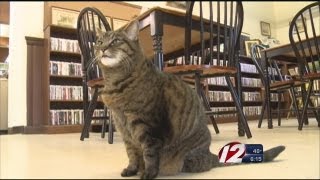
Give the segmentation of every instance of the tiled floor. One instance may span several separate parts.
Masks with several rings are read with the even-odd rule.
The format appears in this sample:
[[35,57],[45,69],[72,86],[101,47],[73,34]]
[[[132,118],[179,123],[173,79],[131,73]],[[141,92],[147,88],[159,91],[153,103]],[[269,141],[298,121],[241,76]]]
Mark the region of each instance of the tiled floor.
[[[126,166],[128,161],[123,143],[119,134],[115,133],[114,145],[108,144],[106,139],[101,139],[99,133],[93,134],[91,132],[91,137],[83,142],[79,140],[80,134],[74,134],[44,135],[0,135],[0,178],[44,178],[88,178],[92,179],[109,178],[115,179],[122,178],[120,175],[121,170]],[[165,177],[163,176],[157,178],[206,178],[210,179],[215,178],[255,178],[307,178],[320,179],[319,154],[319,150],[320,130],[314,119],[310,119],[310,126],[305,126],[302,131],[297,131],[297,120],[284,120],[281,127],[275,126],[274,129],[267,129],[265,122],[262,128],[258,130],[256,121],[250,121],[249,124],[252,130],[253,138],[249,139],[237,136],[237,128],[235,123],[219,124],[220,134],[216,135],[211,126],[209,126],[213,137],[212,142],[211,151],[217,154],[222,146],[232,141],[238,141],[244,143],[259,143],[263,145],[265,149],[282,144],[286,146],[286,150],[273,162],[269,163],[263,163],[234,166],[212,169],[208,172],[192,174],[190,173],[182,173],[176,176]],[[131,178],[138,178],[137,175]]]

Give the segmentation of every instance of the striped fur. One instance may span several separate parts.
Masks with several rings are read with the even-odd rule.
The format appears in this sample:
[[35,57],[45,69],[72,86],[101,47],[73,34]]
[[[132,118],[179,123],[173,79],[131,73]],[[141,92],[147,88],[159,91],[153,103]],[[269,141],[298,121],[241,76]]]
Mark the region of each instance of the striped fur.
[[[122,176],[132,176],[140,172],[141,178],[155,178],[158,174],[167,175],[173,175],[182,171],[187,172],[200,172],[209,170],[214,166],[218,166],[218,161],[217,156],[212,154],[209,150],[211,139],[210,133],[207,126],[207,120],[205,116],[203,106],[195,91],[177,77],[173,75],[162,73],[153,65],[151,61],[146,59],[139,44],[138,35],[139,30],[137,21],[135,21],[123,30],[113,31],[105,33],[99,33],[96,45],[96,53],[99,65],[102,70],[105,81],[105,86],[101,94],[103,101],[112,111],[114,115],[116,128],[121,134],[123,138],[129,160],[129,165],[121,173]],[[119,62],[110,64],[101,60],[109,60],[114,58],[118,58],[113,62]]]

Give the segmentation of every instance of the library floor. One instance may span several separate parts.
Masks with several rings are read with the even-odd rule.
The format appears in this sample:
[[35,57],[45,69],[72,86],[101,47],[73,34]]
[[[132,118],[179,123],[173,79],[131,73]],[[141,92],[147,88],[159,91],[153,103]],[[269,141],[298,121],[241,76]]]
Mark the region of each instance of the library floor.
[[[90,138],[83,141],[79,141],[80,133],[72,134],[44,135],[24,135],[20,134],[12,135],[0,135],[0,179],[19,178],[25,179],[30,178],[34,179],[39,178],[43,179],[56,178],[76,178],[105,179],[109,178],[116,179],[122,178],[120,175],[121,170],[126,166],[128,161],[123,143],[119,134],[115,132],[114,144],[111,145],[107,143],[107,139],[101,139],[100,133],[91,133]],[[219,152],[220,148],[231,141],[238,141],[244,143],[262,144],[265,150],[277,145],[282,144],[286,146],[286,150],[272,162],[231,166],[213,169],[207,172],[201,173],[181,173],[176,176],[161,176],[157,178],[166,178],[211,179],[216,178],[221,179],[252,178],[256,179],[261,178],[297,178],[320,179],[319,152],[320,130],[316,123],[315,119],[310,119],[310,124],[301,131],[297,131],[297,121],[292,119],[287,120],[283,119],[282,127],[278,127],[274,121],[274,129],[267,129],[265,121],[261,129],[257,129],[257,121],[248,121],[254,138],[249,139],[237,136],[237,127],[235,123],[219,124],[220,134],[216,135],[211,125],[209,127],[212,133],[212,140],[211,151],[215,153]],[[139,178],[135,176],[131,178]]]

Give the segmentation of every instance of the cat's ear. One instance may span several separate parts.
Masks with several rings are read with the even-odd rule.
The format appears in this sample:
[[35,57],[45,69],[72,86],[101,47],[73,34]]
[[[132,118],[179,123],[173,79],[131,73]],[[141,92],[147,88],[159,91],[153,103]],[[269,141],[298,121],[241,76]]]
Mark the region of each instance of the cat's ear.
[[103,31],[99,28],[96,29],[96,34],[97,38],[104,36],[103,35]]
[[125,33],[129,39],[134,41],[138,40],[139,30],[139,21],[135,20],[136,21],[132,21],[124,30]]

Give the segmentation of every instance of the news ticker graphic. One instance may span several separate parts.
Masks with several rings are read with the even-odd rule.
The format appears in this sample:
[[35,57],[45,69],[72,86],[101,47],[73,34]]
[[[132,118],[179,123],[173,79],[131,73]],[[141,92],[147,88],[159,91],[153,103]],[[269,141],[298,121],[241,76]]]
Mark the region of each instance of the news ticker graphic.
[[219,162],[222,163],[254,163],[263,162],[263,148],[262,144],[243,144],[239,142],[230,142],[221,148],[219,152]]

